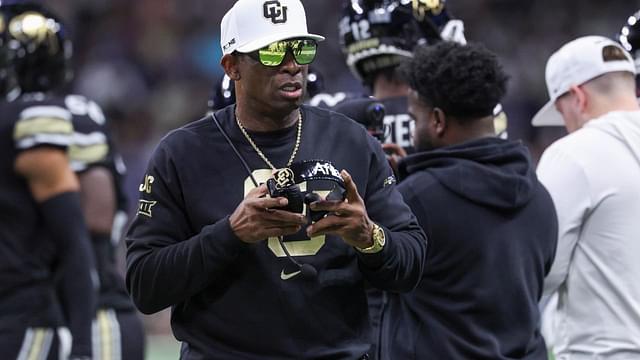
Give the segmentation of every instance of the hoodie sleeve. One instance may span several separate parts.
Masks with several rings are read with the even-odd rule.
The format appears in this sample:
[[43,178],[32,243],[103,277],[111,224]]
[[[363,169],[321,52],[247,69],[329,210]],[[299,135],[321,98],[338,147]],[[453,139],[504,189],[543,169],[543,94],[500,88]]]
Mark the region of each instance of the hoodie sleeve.
[[127,261],[126,284],[134,302],[140,311],[147,314],[153,313],[180,302],[207,287],[220,271],[224,271],[246,245],[235,236],[226,217],[195,232],[190,227],[181,191],[182,187],[170,149],[164,141],[152,156],[145,177],[140,186],[140,197],[136,216],[125,237],[127,245]]
[[592,207],[588,180],[582,167],[571,156],[555,146],[551,146],[544,153],[538,165],[537,172],[540,181],[548,190],[552,198],[558,217],[558,242],[554,261],[544,283],[543,301],[557,291],[560,286],[566,281],[573,254],[578,242],[583,221]]
[[408,292],[415,288],[421,278],[425,261],[427,248],[427,239],[410,209],[404,202],[396,187],[396,180],[379,143],[375,139],[369,138],[369,145],[372,149],[371,155],[372,159],[369,171],[369,178],[364,196],[367,212],[371,220],[383,227],[385,232],[386,244],[380,252],[372,254],[365,254],[358,252],[360,268],[367,280],[376,287],[385,290],[399,292]]

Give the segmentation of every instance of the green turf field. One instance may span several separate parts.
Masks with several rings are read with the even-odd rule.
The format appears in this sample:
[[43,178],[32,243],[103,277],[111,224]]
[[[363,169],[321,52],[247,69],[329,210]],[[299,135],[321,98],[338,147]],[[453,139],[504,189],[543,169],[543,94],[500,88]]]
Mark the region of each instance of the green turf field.
[[177,360],[179,357],[179,344],[173,337],[169,335],[169,336],[147,336],[146,360]]
[[[147,336],[147,349],[146,360],[177,360],[179,355],[179,343],[171,336]],[[549,356],[549,360],[554,360],[553,356],[550,352]]]

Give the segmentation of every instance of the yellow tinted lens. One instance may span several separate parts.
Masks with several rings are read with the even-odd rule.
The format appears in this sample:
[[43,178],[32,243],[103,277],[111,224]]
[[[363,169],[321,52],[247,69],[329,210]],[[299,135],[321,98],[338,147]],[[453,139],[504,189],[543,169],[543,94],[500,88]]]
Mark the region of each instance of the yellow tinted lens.
[[281,64],[286,54],[288,46],[285,41],[279,41],[271,44],[263,48],[258,51],[260,61],[263,65],[268,66],[277,66]]
[[263,65],[273,67],[281,65],[285,57],[288,50],[291,49],[296,62],[301,65],[306,65],[311,63],[315,58],[317,50],[317,44],[314,40],[306,39],[302,39],[300,40],[285,40],[272,43],[262,49],[258,50],[259,60]]
[[313,40],[291,40],[290,43],[295,59],[298,64],[303,65],[310,64],[315,58],[317,50],[317,43]]

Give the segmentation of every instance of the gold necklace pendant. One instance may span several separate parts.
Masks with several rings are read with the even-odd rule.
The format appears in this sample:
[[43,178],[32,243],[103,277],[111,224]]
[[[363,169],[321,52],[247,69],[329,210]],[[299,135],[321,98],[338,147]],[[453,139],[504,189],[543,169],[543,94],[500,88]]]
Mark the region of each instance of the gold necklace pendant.
[[[271,169],[278,170],[269,160],[261,150],[260,150],[241,123],[236,113],[234,112],[236,122],[239,128],[249,143],[256,152]],[[294,160],[299,148],[301,140],[302,124],[302,118],[300,108],[298,111],[298,121],[296,141],[294,147],[293,151],[285,167],[287,168],[290,167]]]

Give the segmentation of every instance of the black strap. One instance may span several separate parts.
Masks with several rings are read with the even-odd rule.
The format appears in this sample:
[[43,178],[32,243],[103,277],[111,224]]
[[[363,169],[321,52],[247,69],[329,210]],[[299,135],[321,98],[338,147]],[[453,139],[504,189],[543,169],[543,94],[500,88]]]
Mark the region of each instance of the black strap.
[[321,180],[328,180],[333,182],[345,189],[345,185],[339,171],[332,162],[328,161],[315,159],[316,160],[306,160],[295,162],[289,167],[294,174],[294,179],[295,183],[300,183],[304,181]]
[[227,142],[230,146],[241,162],[246,171],[251,179],[255,187],[260,187],[245,159],[240,153],[233,143],[230,138],[224,130],[213,112],[209,112],[210,115],[217,127],[224,137]]

